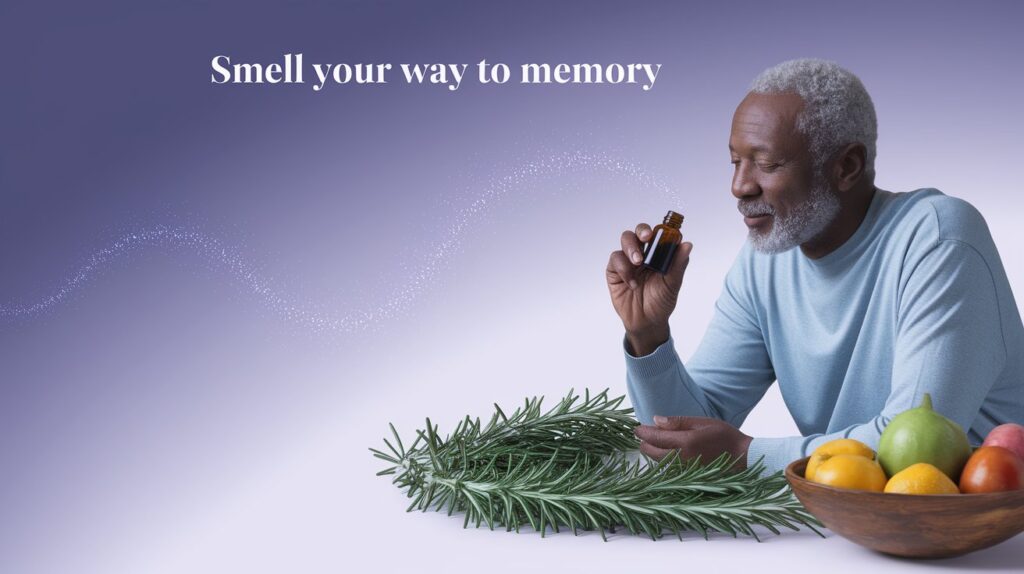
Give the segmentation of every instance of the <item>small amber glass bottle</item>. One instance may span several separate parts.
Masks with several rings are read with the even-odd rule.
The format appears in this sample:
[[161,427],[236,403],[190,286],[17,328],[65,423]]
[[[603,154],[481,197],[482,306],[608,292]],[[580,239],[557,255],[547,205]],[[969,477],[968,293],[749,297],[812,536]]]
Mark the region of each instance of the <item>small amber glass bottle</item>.
[[672,258],[682,239],[681,227],[684,217],[680,214],[669,210],[662,223],[653,228],[653,234],[650,240],[644,244],[643,252],[644,256],[643,262],[644,266],[655,270],[662,274],[666,273],[670,265]]

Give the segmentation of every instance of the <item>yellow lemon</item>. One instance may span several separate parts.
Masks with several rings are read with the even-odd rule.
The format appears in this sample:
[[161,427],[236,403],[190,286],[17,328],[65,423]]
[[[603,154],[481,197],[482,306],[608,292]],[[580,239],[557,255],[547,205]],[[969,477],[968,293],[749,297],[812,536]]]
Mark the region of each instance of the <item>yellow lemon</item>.
[[825,461],[836,455],[843,454],[855,455],[865,457],[869,459],[875,459],[875,452],[865,444],[854,439],[845,438],[843,439],[838,439],[827,442],[818,447],[812,454],[808,462],[805,472],[805,478],[809,480],[813,480],[818,467]]
[[839,488],[883,492],[887,482],[885,474],[878,462],[863,456],[848,454],[838,454],[821,463],[817,468],[812,482],[814,482]]
[[893,475],[885,486],[884,492],[889,493],[912,494],[959,494],[959,490],[956,484],[942,471],[934,465],[927,463],[916,463]]

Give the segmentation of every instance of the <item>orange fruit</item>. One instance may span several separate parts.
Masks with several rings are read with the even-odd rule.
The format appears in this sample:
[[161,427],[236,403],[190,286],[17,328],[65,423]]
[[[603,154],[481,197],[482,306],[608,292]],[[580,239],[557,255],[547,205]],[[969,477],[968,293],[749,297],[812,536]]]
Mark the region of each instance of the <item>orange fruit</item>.
[[885,474],[878,462],[863,456],[848,454],[838,454],[821,463],[817,468],[812,481],[817,483],[839,488],[883,492],[887,481]]
[[940,469],[930,463],[916,463],[893,475],[885,485],[884,492],[889,493],[912,494],[918,495],[929,494],[959,494],[960,492],[956,484]]
[[809,459],[804,475],[806,479],[813,480],[818,467],[822,463],[836,455],[843,454],[857,455],[871,459],[875,459],[875,454],[873,450],[865,444],[854,439],[845,438],[843,439],[838,439],[827,442],[818,447],[812,454]]

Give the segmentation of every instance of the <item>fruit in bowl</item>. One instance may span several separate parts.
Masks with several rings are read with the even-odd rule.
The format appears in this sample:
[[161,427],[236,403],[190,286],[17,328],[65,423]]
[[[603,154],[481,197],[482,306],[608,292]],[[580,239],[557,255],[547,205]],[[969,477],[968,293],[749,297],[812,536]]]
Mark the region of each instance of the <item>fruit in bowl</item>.
[[806,469],[806,478],[813,480],[818,467],[823,463],[835,456],[843,454],[850,455],[854,455],[874,459],[875,455],[874,451],[865,444],[857,440],[845,438],[833,440],[826,443],[817,448],[811,456]]
[[912,465],[923,462],[937,467],[953,481],[957,481],[963,468],[971,454],[971,448],[966,434],[958,424],[934,411],[930,394],[925,394],[919,407],[910,409],[894,416],[879,437],[878,458],[887,475],[891,477]]
[[1008,449],[998,446],[982,446],[974,452],[968,461],[962,473],[959,490],[966,494],[997,492],[1018,490],[1024,487],[1024,460]]
[[869,445],[848,438],[829,441],[819,446],[809,457],[792,462],[784,472],[793,492],[810,513],[837,534],[876,551],[905,557],[934,558],[957,556],[997,544],[1024,531],[1024,459],[1007,446],[1024,448],[1024,426],[1002,425],[991,432],[983,445],[972,453],[961,426],[934,411],[927,394],[920,406],[895,416],[881,435],[877,454]]
[[864,443],[850,438],[836,439],[820,445],[809,457],[804,478],[817,483],[842,488],[901,494],[970,494],[1024,489],[1024,457],[1019,456],[1014,449],[1024,449],[1024,427],[1014,424],[1000,425],[991,431],[981,447],[972,452],[965,433],[959,425],[933,410],[930,395],[925,394],[921,405],[897,415],[881,434],[877,453]]
[[982,446],[1000,446],[1012,451],[1024,460],[1024,426],[1013,423],[1007,423],[998,426],[990,431],[983,442]]
[[882,492],[887,482],[885,474],[878,462],[871,458],[850,454],[839,454],[827,460],[818,467],[814,479],[817,483],[840,488]]
[[833,532],[858,544],[876,551],[898,556],[916,558],[940,558],[958,556],[998,544],[1024,531],[1024,489],[982,494],[900,494],[838,488],[813,482],[804,478],[808,457],[792,462],[785,470],[785,475],[794,493],[807,510]]
[[911,465],[892,476],[886,483],[884,487],[884,493],[921,495],[936,494],[960,494],[958,486],[940,469],[931,464],[922,462]]

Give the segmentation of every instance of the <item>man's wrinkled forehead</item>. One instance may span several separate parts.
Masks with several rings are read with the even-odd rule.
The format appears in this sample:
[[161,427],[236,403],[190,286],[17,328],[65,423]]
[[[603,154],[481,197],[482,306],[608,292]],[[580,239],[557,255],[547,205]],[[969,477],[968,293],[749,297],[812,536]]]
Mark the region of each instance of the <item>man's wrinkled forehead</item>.
[[770,94],[749,93],[739,105],[733,117],[732,128],[729,144],[730,150],[737,152],[783,151],[807,148],[805,139],[796,129],[799,114],[803,107],[803,99],[796,93]]

